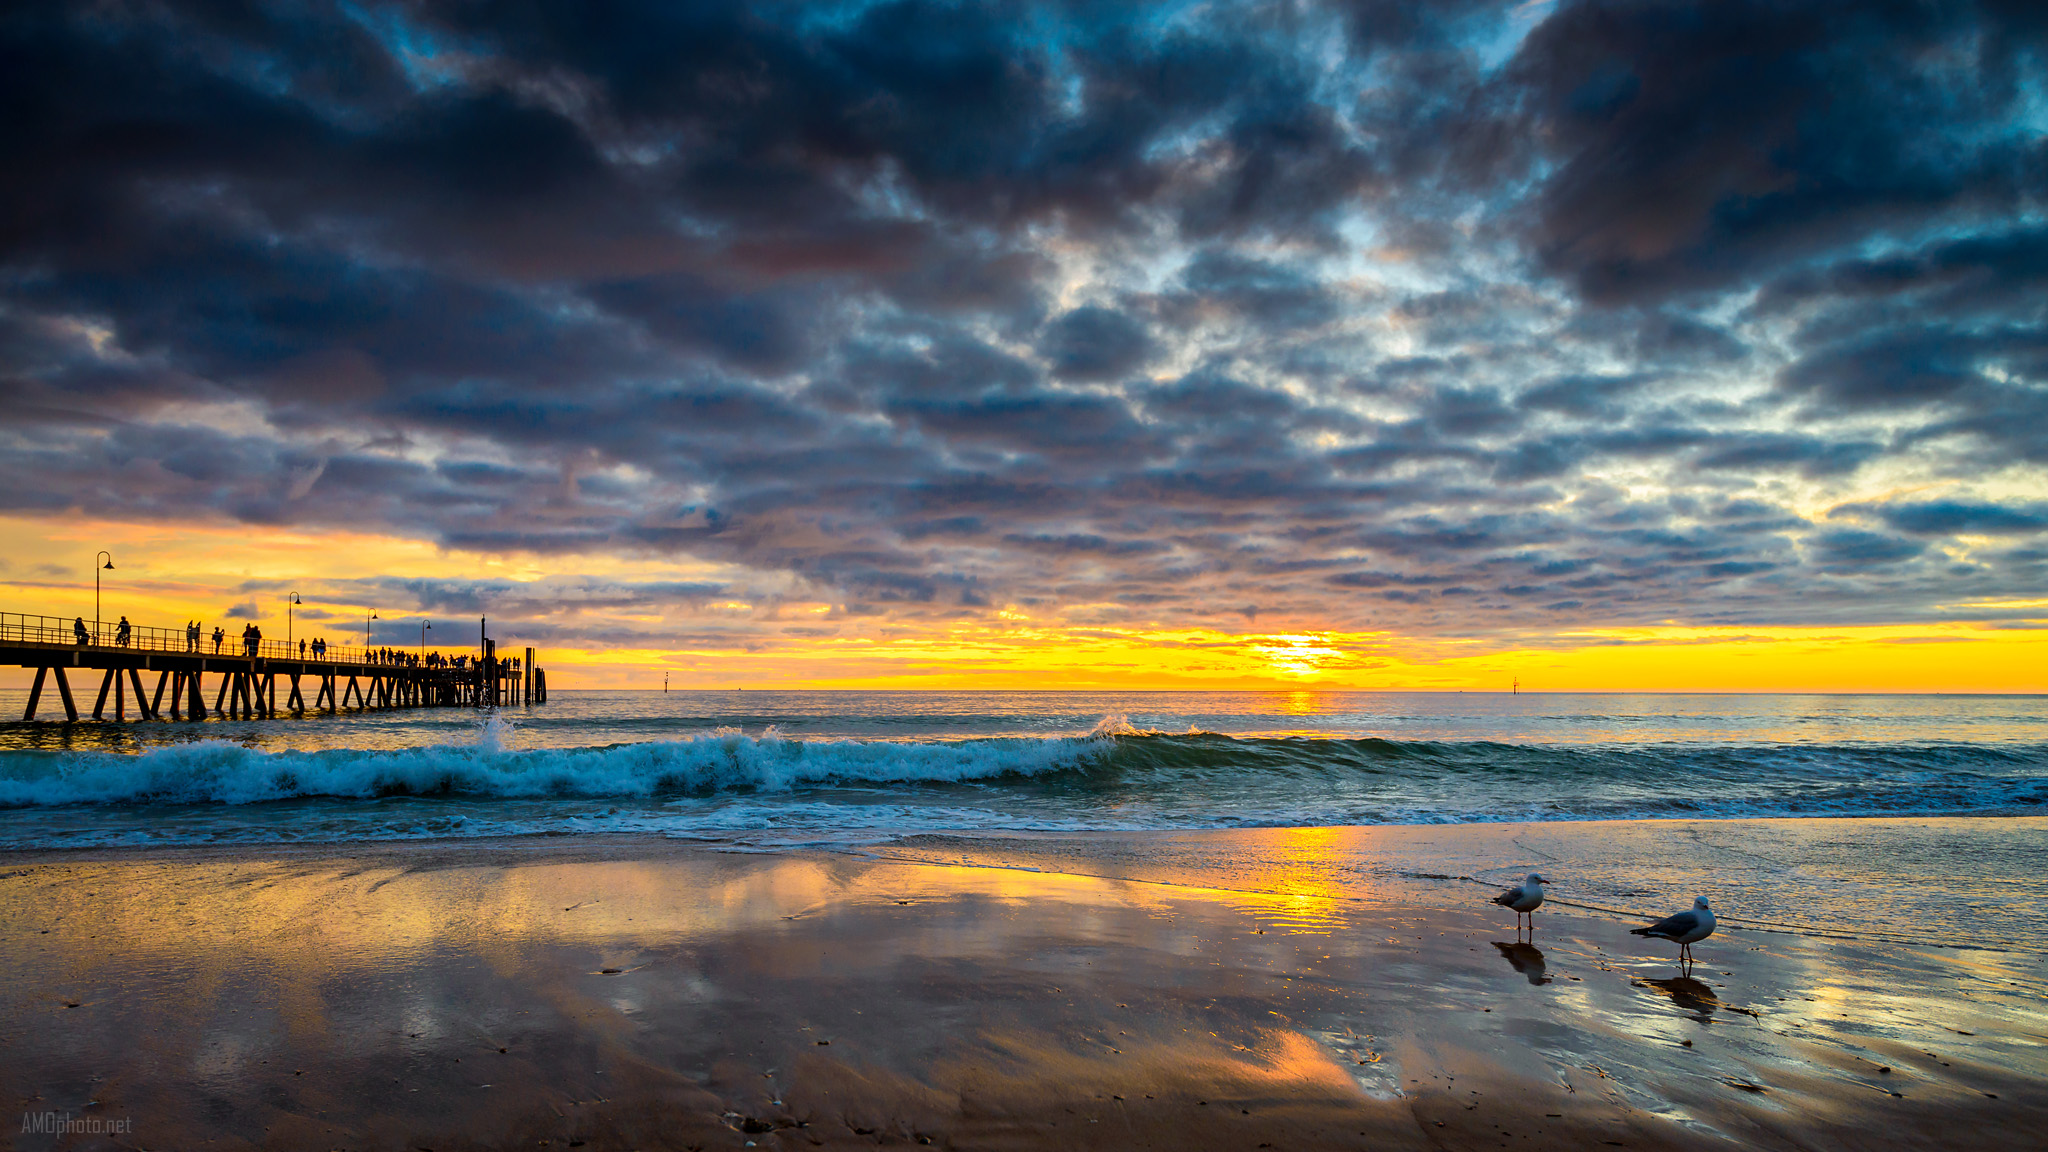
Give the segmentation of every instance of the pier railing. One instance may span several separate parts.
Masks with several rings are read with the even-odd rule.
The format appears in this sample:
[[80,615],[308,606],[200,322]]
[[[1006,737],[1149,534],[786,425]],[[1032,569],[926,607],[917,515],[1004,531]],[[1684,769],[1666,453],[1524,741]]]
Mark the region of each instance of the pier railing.
[[[196,642],[190,639],[185,629],[131,625],[125,642],[119,633],[119,622],[83,620],[0,611],[0,644],[25,644],[68,647],[104,648],[116,651],[147,651],[240,657],[257,656],[266,659],[315,660],[333,663],[376,665],[387,664],[386,653],[403,660],[422,655],[418,649],[395,646],[366,649],[357,646],[331,645],[317,655],[310,641],[266,639],[247,645],[237,633],[227,633],[216,648],[211,627],[202,629]],[[454,655],[438,649],[428,649],[451,663]],[[460,653],[475,661],[475,653]]]

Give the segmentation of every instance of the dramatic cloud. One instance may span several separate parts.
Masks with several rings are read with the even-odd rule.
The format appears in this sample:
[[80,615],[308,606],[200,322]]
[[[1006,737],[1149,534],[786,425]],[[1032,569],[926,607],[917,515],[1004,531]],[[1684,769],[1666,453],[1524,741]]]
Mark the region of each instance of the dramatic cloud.
[[671,558],[734,573],[733,581],[383,587],[423,611],[575,614],[823,600],[841,617],[937,620],[1019,611],[1083,622],[1228,627],[1246,620],[1468,636],[1623,624],[1870,623],[1954,618],[1955,607],[2037,598],[2048,569],[2048,15],[2023,2],[1255,2],[1214,4],[401,2],[27,2],[0,16],[0,512],[361,530],[522,557]]

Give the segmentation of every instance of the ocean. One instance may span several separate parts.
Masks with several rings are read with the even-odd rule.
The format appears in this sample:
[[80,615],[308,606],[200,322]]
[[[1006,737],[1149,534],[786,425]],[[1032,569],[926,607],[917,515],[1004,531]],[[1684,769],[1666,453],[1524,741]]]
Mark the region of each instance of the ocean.
[[[1155,854],[1190,850],[1165,835],[1213,830],[1645,820],[1687,820],[1699,845],[1702,823],[1797,817],[1913,817],[2048,815],[2048,698],[2035,696],[1689,695],[1417,693],[761,692],[557,692],[547,705],[496,712],[432,709],[244,722],[0,725],[0,848],[322,844],[457,838],[633,834],[701,841],[744,852],[809,847],[861,850],[901,842],[1151,836]],[[1928,897],[1924,938],[2000,943],[2044,934],[2032,904],[2036,822],[1986,821],[1966,845],[1892,820],[1880,843],[1824,836],[1778,859],[1745,850],[1716,858],[1717,884],[1746,886],[1754,919],[1808,924],[1818,906],[1844,924],[1876,925],[1869,902],[1924,888],[1929,876],[1976,893],[1964,904]],[[1694,888],[1684,857],[1661,864],[1654,884],[1635,866],[1651,845],[1571,861],[1588,904],[1657,910]],[[1496,884],[1544,862],[1505,840],[1499,861],[1346,858],[1330,867],[1355,873]],[[1825,858],[1830,896],[1818,904],[1799,872]],[[1255,877],[1264,863],[1250,850],[1217,875]],[[0,693],[0,706],[20,715],[18,693]]]
[[1945,814],[2036,809],[2048,803],[2048,700],[2038,696],[1522,695],[1468,693],[560,692],[547,705],[496,712],[427,709],[243,722],[0,725],[0,847],[244,841],[318,841],[610,831],[731,838],[949,831],[1089,831],[1622,819]]

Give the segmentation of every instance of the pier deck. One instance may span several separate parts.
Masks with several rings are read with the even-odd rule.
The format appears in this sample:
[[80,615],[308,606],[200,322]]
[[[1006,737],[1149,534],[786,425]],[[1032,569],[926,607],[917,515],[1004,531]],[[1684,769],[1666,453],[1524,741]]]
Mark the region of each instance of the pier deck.
[[[47,694],[53,691],[66,721],[109,720],[141,720],[274,717],[315,712],[422,707],[493,707],[546,702],[546,678],[528,647],[522,659],[499,659],[494,641],[485,640],[483,652],[452,657],[440,650],[418,651],[334,646],[315,656],[309,643],[266,640],[247,645],[232,635],[217,647],[208,632],[193,643],[184,630],[133,626],[123,642],[109,622],[85,622],[82,639],[75,619],[0,612],[0,663],[36,669],[23,720],[34,721]],[[91,712],[82,711],[70,676],[82,670],[101,673]]]

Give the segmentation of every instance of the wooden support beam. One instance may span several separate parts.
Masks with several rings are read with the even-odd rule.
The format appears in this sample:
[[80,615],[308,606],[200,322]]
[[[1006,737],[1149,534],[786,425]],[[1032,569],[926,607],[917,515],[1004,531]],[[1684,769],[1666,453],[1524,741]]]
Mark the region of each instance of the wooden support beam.
[[79,712],[75,703],[64,667],[60,665],[52,668],[58,686],[61,699],[66,711],[68,720],[75,723],[79,718]]
[[148,702],[148,697],[145,691],[138,669],[131,665],[127,670],[129,682],[133,686],[138,717],[145,720],[154,719],[154,714]]
[[115,670],[110,668],[106,670],[93,711],[93,719],[98,720],[103,720],[106,701],[117,680]]
[[223,705],[227,700],[232,689],[235,677],[234,672],[228,672],[223,674],[222,682],[219,691],[217,692],[213,710],[216,715],[227,715],[230,713],[223,712]]
[[204,720],[206,712],[203,700],[203,670],[188,673],[187,688],[189,698],[188,717],[193,720]]
[[[161,719],[161,708],[166,689],[170,684],[172,673],[167,670],[159,673],[159,677],[151,701],[150,710],[154,718]],[[173,710],[176,711],[176,695],[174,690],[172,694]]]
[[125,683],[119,668],[111,670],[114,680],[114,701],[115,721],[120,722],[125,722]]
[[290,690],[287,705],[296,712],[302,712],[306,709],[300,684],[300,674],[295,673],[290,676]]
[[29,695],[23,717],[24,721],[33,721],[49,670],[48,666],[39,666]]
[[170,689],[171,718],[175,720],[182,719],[183,710],[182,705],[183,699],[186,692],[186,681],[187,673],[180,671],[174,671],[169,674],[171,678]]

